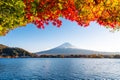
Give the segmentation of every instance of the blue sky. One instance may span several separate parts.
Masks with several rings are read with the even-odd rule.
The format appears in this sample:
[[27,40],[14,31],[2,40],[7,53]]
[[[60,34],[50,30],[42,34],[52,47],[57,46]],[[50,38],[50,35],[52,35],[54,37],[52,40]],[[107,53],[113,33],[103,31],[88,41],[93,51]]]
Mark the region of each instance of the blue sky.
[[0,37],[0,44],[9,45],[7,46],[14,47],[19,47],[27,50],[31,52],[36,52],[46,50],[55,47],[64,43],[64,42],[68,42],[79,48],[86,49],[101,51],[119,51],[120,53],[120,31],[117,32],[117,31],[113,33],[114,32],[110,32],[110,30],[105,28],[104,27],[99,25],[95,22],[91,22],[91,24],[86,28],[82,27],[78,25],[76,24],[78,23],[67,21],[69,20],[62,19],[63,24],[62,25],[60,28],[53,26],[51,24],[47,26],[46,27],[44,30],[36,28],[36,26],[32,24],[29,24],[25,27],[18,28],[9,32],[6,36]]

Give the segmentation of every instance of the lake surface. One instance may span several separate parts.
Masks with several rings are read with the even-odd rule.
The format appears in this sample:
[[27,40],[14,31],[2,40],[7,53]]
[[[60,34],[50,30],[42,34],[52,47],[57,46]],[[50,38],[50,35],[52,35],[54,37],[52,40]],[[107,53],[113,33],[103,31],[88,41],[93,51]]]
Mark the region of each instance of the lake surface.
[[109,79],[107,80],[116,79],[120,79],[120,59],[100,59],[76,58],[17,58],[19,59],[15,58],[17,59],[0,59],[0,80],[84,80],[88,79],[93,80],[100,80]]

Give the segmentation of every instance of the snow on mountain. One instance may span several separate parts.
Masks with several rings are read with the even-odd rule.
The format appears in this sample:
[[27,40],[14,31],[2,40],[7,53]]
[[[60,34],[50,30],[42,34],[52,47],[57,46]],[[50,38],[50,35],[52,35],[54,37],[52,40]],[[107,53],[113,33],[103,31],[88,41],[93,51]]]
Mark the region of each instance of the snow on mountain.
[[67,42],[68,43],[65,43],[55,48],[76,48],[74,46]]

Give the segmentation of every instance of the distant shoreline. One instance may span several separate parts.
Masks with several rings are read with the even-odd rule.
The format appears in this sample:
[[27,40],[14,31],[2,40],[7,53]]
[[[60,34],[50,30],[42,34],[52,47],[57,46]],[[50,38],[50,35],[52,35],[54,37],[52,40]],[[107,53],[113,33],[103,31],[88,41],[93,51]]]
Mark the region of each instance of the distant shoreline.
[[100,54],[90,54],[86,55],[82,54],[79,55],[75,54],[77,55],[70,54],[72,55],[62,55],[64,54],[60,55],[55,55],[43,54],[43,55],[29,56],[0,56],[0,58],[120,58],[120,54],[110,54],[106,55]]
[[39,58],[120,58],[120,54],[104,54],[106,55],[100,54],[78,54],[64,55],[65,54],[61,55],[53,55],[46,54],[37,56]]

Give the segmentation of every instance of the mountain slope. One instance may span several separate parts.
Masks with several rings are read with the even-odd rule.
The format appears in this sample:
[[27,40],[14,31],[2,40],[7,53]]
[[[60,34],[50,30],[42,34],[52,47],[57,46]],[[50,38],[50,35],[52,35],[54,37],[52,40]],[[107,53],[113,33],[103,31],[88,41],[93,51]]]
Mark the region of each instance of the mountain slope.
[[38,52],[37,53],[38,55],[47,54],[51,54],[49,55],[54,54],[62,54],[66,55],[73,54],[116,54],[116,52],[102,52],[89,50],[83,49],[79,49],[75,47],[69,43],[65,43],[61,45],[52,49],[44,51]]
[[2,44],[0,44],[0,49],[8,48],[9,47]]
[[26,57],[27,56],[31,57],[35,54],[33,54],[21,48],[14,48],[10,47],[0,44],[0,56],[5,57],[9,56],[12,57],[24,57],[22,56]]
[[45,54],[63,54],[67,55],[72,54],[96,54],[100,52],[90,50],[80,49],[79,49],[75,47],[69,43],[65,43],[55,48],[49,50],[43,51],[37,53],[38,55]]

